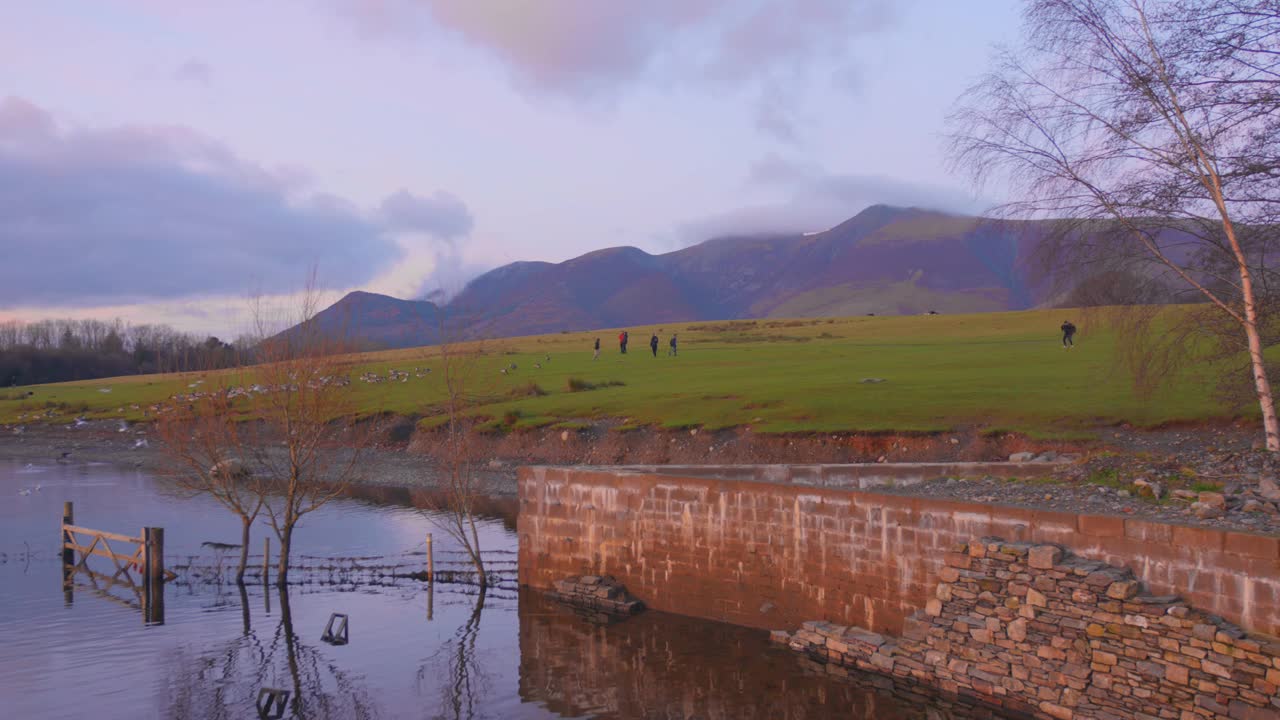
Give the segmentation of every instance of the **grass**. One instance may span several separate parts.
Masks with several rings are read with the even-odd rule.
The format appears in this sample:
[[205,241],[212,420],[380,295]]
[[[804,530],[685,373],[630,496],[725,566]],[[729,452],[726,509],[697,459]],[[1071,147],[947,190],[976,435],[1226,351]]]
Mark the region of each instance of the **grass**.
[[1094,485],[1108,487],[1116,489],[1125,489],[1129,485],[1121,478],[1118,470],[1114,468],[1105,468],[1094,471],[1088,478],[1088,483]]
[[[510,430],[612,418],[621,430],[648,426],[722,428],[748,425],[755,432],[862,431],[935,432],[967,427],[1029,434],[1040,438],[1083,439],[1103,428],[1125,422],[1140,427],[1228,417],[1213,401],[1209,370],[1187,373],[1149,399],[1137,396],[1113,357],[1115,338],[1083,323],[1075,350],[1063,351],[1056,329],[1067,314],[1060,310],[965,315],[870,317],[708,322],[628,328],[636,339],[657,331],[663,343],[656,359],[638,342],[627,356],[610,344],[616,329],[503,339],[482,343],[476,370],[481,381],[474,413]],[[146,419],[153,405],[172,395],[208,389],[220,379],[197,374],[121,378],[30,387],[0,395],[0,422],[65,422],[74,417]],[[422,348],[351,356],[352,390],[361,413],[419,416],[421,428],[438,424],[442,376],[434,349]],[[430,367],[437,371],[403,382],[363,383],[362,373]],[[680,333],[680,357],[666,357],[664,344],[672,331]],[[597,336],[609,350],[593,362],[591,347]],[[860,383],[861,378],[883,378],[881,383]],[[500,373],[513,362],[520,369]]]

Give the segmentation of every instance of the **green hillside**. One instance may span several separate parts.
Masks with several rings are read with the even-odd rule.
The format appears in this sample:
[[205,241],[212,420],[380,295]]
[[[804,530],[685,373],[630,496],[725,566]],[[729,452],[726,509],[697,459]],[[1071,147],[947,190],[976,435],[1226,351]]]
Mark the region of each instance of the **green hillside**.
[[[1214,404],[1208,369],[1185,375],[1150,399],[1136,397],[1124,372],[1114,365],[1113,336],[1073,314],[1081,330],[1074,351],[1061,348],[1057,327],[1070,312],[1058,310],[962,315],[704,322],[632,328],[629,355],[618,354],[615,330],[493,340],[477,345],[474,413],[490,419],[495,428],[565,424],[566,428],[601,419],[616,420],[620,426],[705,427],[749,426],[755,431],[934,431],[966,426],[1006,429],[1041,435],[1076,435],[1123,421],[1141,426],[1220,417],[1225,412]],[[67,422],[77,417],[147,419],[150,407],[173,394],[202,391],[219,381],[197,375],[137,377],[0,390],[0,423]],[[439,420],[440,372],[415,377],[414,368],[440,368],[433,347],[351,357],[352,389],[363,412],[419,416],[426,426]],[[408,372],[408,380],[370,384],[359,378],[369,371],[385,377],[392,368]],[[673,330],[680,334],[680,357],[668,359],[666,342]],[[662,344],[655,360],[646,345],[651,331],[658,331]],[[592,362],[591,343],[601,337],[602,358]],[[571,392],[570,377],[597,387]],[[499,370],[514,363],[517,369],[505,375]]]

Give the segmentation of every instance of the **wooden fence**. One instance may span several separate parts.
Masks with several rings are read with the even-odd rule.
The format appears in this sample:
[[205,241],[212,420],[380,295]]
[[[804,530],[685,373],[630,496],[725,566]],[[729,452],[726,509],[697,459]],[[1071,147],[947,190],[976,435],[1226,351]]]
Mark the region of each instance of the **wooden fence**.
[[[89,579],[91,588],[105,593],[116,586],[124,587],[135,595],[143,611],[145,621],[149,623],[164,623],[164,582],[176,578],[175,574],[165,569],[164,556],[164,528],[146,527],[135,537],[77,526],[74,522],[73,503],[65,502],[61,528],[63,553],[64,590],[68,602],[77,575],[82,573]],[[88,559],[93,556],[108,558],[115,567],[114,573],[99,573],[88,566]],[[111,546],[112,542],[129,546],[122,553]]]

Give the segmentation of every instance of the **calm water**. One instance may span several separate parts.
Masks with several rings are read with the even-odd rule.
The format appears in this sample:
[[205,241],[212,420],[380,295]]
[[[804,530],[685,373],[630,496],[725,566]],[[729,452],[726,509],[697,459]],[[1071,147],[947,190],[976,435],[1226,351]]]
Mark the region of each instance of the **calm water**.
[[[430,594],[421,582],[377,577],[374,571],[336,573],[323,570],[325,556],[362,556],[364,565],[402,564],[407,571],[422,568],[424,536],[434,528],[412,492],[371,489],[365,497],[341,500],[306,518],[294,542],[313,570],[294,573],[305,582],[284,593],[255,584],[242,591],[213,577],[218,557],[200,543],[238,541],[238,520],[208,500],[177,497],[148,475],[107,466],[25,465],[0,461],[0,716],[16,718],[252,718],[259,687],[283,688],[293,692],[286,718],[865,718],[892,719],[990,717],[925,697],[873,677],[854,682],[831,680],[808,669],[789,652],[771,647],[761,632],[651,612],[607,627],[590,623],[514,584],[515,523],[507,504],[496,503],[482,525],[482,541],[492,566],[507,578],[481,598],[473,586],[438,584]],[[180,568],[180,580],[166,584],[164,624],[145,624],[133,592],[78,575],[74,590],[64,592],[58,549],[62,502],[74,501],[77,525],[133,535],[144,525],[165,527],[167,563]],[[351,644],[333,647],[318,640],[332,612],[345,612],[351,617]],[[435,531],[437,568],[447,567],[457,550]],[[95,557],[90,564],[107,571],[110,560]],[[259,552],[265,528],[258,528],[253,550]]]

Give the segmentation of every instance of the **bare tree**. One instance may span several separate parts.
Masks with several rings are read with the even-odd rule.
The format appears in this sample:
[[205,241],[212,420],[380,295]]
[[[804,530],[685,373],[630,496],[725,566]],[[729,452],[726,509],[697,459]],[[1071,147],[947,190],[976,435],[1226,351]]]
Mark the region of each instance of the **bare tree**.
[[1024,46],[999,52],[993,71],[965,95],[952,118],[952,159],[978,183],[1005,182],[1011,200],[999,209],[1007,218],[1058,219],[1044,245],[1047,262],[1061,269],[1138,272],[1146,277],[1160,276],[1191,288],[1232,325],[1248,358],[1253,390],[1261,410],[1268,450],[1280,451],[1280,429],[1264,354],[1268,342],[1265,313],[1273,274],[1267,267],[1275,252],[1280,204],[1280,4],[1275,0],[1026,0]]
[[349,360],[342,356],[347,349],[341,328],[323,327],[316,317],[320,299],[313,275],[294,312],[285,316],[289,329],[271,335],[272,323],[261,303],[255,303],[254,315],[260,339],[255,350],[259,365],[254,368],[256,386],[250,396],[249,415],[253,420],[240,432],[247,438],[264,491],[264,510],[279,542],[277,584],[286,585],[294,530],[302,518],[340,495],[355,475],[367,435],[356,426],[356,410],[350,394]]
[[435,349],[439,365],[438,381],[441,385],[443,397],[440,409],[445,419],[440,429],[434,454],[438,464],[439,493],[431,503],[431,508],[437,512],[434,523],[462,547],[474,568],[481,588],[486,588],[488,581],[476,521],[476,504],[485,494],[485,480],[478,467],[478,451],[474,444],[477,420],[466,412],[476,404],[477,393],[488,387],[481,376],[481,360],[484,354],[484,347],[479,341],[458,342],[443,313],[437,319],[440,343]]
[[174,398],[159,415],[155,427],[162,451],[174,470],[174,483],[188,493],[208,496],[238,516],[241,522],[241,544],[235,579],[237,584],[243,585],[248,558],[252,525],[264,508],[263,490],[246,463],[248,452],[239,427],[232,388],[224,385],[187,399]]

